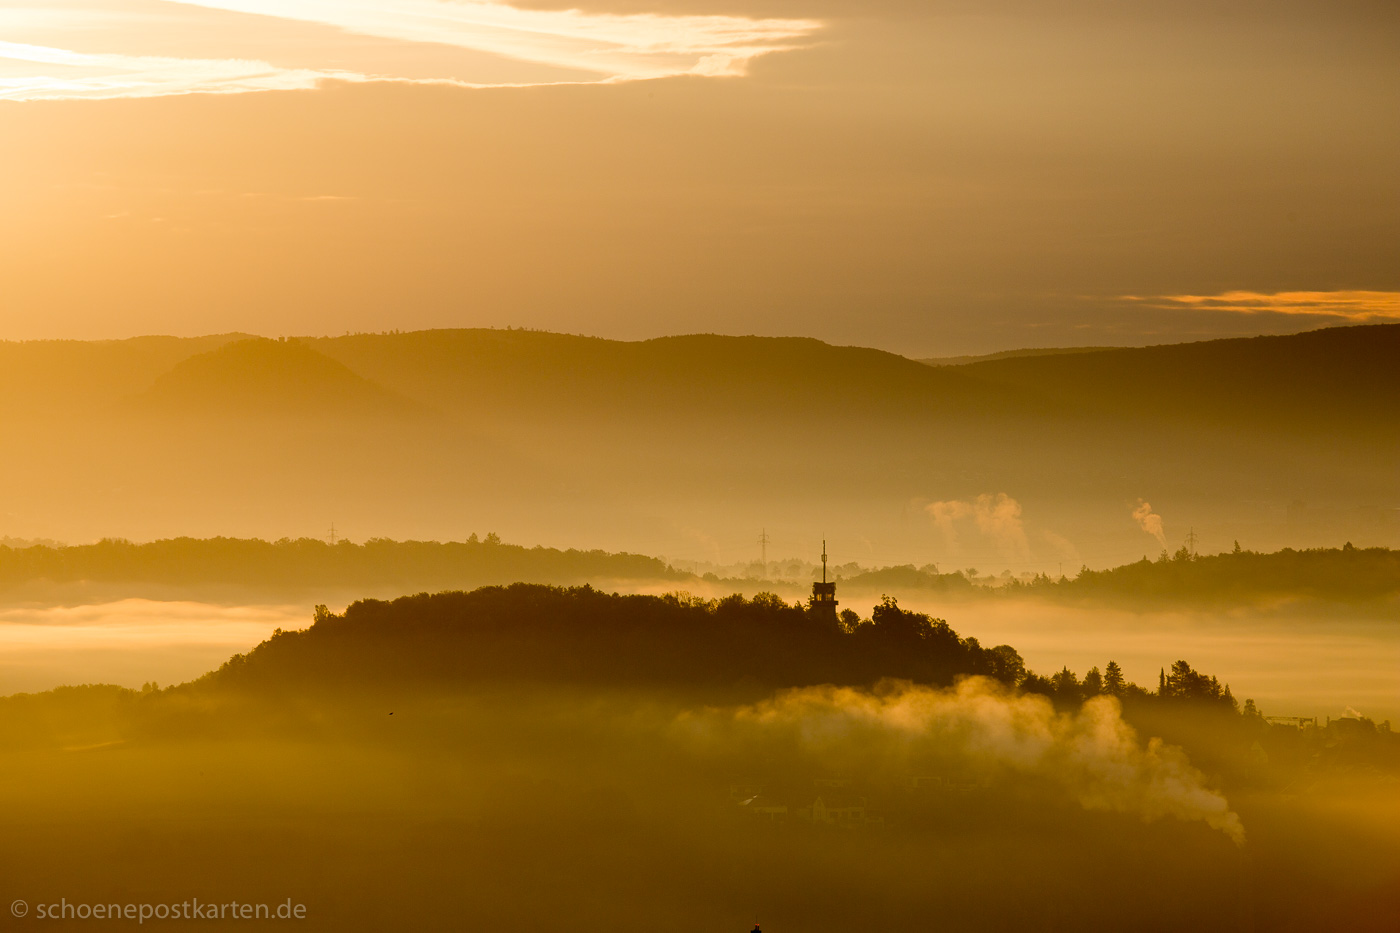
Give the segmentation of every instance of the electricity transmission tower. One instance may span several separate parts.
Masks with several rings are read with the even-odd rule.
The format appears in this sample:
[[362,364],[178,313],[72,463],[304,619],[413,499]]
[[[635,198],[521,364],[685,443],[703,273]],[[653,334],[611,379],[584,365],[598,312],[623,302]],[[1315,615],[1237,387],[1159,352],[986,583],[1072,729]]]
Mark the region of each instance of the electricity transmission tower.
[[762,532],[758,540],[761,547],[761,556],[765,574],[767,569],[766,549],[767,545],[771,539],[766,533],[766,527]]
[[1196,546],[1198,541],[1198,537],[1194,531],[1194,526],[1189,531],[1186,537],[1186,544],[1189,551],[1193,556],[1196,554]]

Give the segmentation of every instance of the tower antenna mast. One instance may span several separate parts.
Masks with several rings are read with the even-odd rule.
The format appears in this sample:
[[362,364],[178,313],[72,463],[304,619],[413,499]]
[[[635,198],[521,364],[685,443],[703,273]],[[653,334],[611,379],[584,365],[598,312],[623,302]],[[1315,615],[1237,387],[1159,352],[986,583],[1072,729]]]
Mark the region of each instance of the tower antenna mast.
[[822,554],[822,578],[820,583],[814,582],[812,586],[812,597],[808,608],[815,618],[835,630],[839,625],[839,618],[837,612],[837,602],[835,597],[836,583],[829,582],[828,569],[828,555],[824,538]]

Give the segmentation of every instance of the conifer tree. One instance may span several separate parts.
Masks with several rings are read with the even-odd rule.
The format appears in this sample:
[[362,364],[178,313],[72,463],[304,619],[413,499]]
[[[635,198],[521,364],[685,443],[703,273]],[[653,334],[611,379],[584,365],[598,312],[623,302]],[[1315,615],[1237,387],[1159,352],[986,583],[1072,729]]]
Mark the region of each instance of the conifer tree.
[[1089,697],[1096,696],[1104,692],[1104,677],[1096,666],[1090,669],[1086,674],[1082,682],[1082,692],[1085,697]]
[[1102,692],[1109,695],[1121,697],[1125,689],[1125,683],[1121,668],[1116,661],[1110,660],[1106,667],[1103,678]]

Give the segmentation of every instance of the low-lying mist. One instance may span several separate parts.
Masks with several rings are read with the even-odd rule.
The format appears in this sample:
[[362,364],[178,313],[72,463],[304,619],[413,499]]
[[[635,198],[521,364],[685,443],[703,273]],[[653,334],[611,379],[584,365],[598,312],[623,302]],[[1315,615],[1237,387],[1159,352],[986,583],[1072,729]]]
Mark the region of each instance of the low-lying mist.
[[1153,737],[1144,747],[1123,719],[1116,699],[1096,696],[1075,713],[1057,713],[1046,697],[1011,694],[994,681],[978,677],[963,679],[955,689],[941,690],[904,683],[885,684],[875,692],[826,686],[784,692],[765,702],[733,710],[683,714],[679,721],[702,747],[743,741],[756,749],[775,742],[798,748],[811,758],[812,767],[829,773],[860,774],[868,781],[918,780],[918,775],[956,775],[985,784],[1013,783],[1022,778],[1049,782],[1088,809],[1125,813],[1149,820],[1167,817],[1202,821],[1243,846],[1244,829],[1222,794],[1209,788],[1181,750]]
[[312,929],[710,930],[837,931],[867,928],[987,931],[1028,928],[1387,930],[1400,876],[1400,813],[1381,779],[1279,794],[1251,787],[1224,790],[1172,747],[1129,729],[1111,701],[1092,701],[1076,714],[1056,713],[1044,699],[1013,696],[983,681],[969,680],[947,690],[887,682],[875,690],[805,687],[744,704],[707,704],[681,691],[581,689],[523,685],[448,690],[373,686],[262,697],[238,692],[194,698],[170,690],[127,699],[139,712],[110,716],[104,733],[91,696],[61,693],[0,705],[0,722],[44,720],[48,733],[0,744],[0,804],[9,815],[0,865],[9,897],[41,902],[301,903]]
[[271,635],[276,628],[300,628],[311,615],[311,605],[224,605],[186,600],[121,599],[116,601],[67,605],[27,605],[0,607],[0,695],[48,690],[61,685],[100,683],[137,687],[152,680],[165,685],[190,680],[223,663],[231,654],[247,650]]
[[[280,631],[196,681],[165,689],[86,686],[0,698],[0,811],[7,814],[0,868],[10,898],[38,904],[300,903],[312,929],[746,930],[757,917],[769,931],[1078,929],[1390,930],[1400,885],[1400,745],[1387,725],[1359,717],[1305,727],[1269,723],[1210,676],[1178,660],[1158,683],[1111,664],[1082,678],[1049,664],[1028,671],[1014,648],[884,600],[864,619],[787,603],[777,597],[639,596],[522,584],[355,603],[339,614],[319,605],[310,628]],[[53,626],[82,625],[97,609],[75,608]]]

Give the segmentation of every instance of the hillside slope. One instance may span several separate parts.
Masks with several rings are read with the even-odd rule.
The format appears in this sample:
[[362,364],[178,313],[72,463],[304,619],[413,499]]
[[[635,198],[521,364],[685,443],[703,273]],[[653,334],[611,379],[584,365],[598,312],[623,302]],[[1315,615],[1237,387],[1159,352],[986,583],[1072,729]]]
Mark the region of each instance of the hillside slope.
[[342,417],[409,414],[423,408],[357,374],[301,342],[255,338],[230,342],[216,349],[187,358],[156,379],[149,389],[132,399],[133,407],[145,412],[174,413],[203,417],[236,416],[333,416]]
[[48,341],[0,342],[0,415],[15,417],[82,414],[109,409],[116,401],[149,389],[152,382],[185,359],[248,337],[243,334],[227,334],[195,338],[156,336],[106,341],[53,340]]
[[1027,355],[980,361],[953,368],[979,383],[1044,394],[1058,404],[1168,421],[1267,425],[1270,430],[1379,431],[1400,425],[1400,323],[1331,328],[1287,336],[1270,336],[1068,354]]

